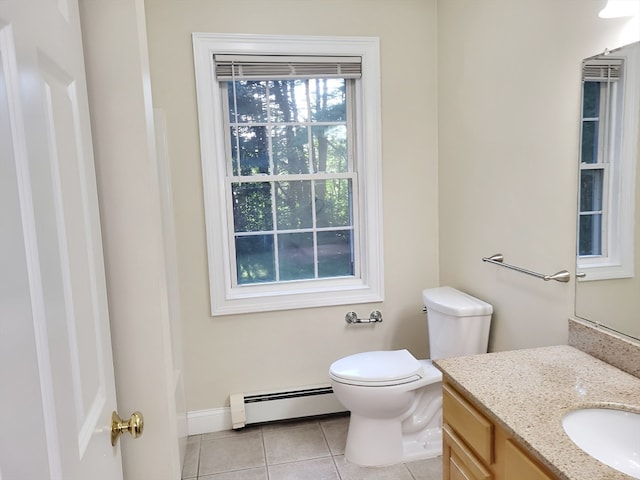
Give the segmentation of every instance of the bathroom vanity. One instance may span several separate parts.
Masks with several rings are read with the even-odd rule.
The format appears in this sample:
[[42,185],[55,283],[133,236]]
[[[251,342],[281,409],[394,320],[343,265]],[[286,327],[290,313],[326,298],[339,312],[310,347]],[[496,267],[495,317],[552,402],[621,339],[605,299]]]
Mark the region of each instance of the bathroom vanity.
[[475,480],[498,480],[503,479],[540,480],[552,480],[556,478],[546,467],[526,453],[526,449],[521,446],[519,441],[498,424],[494,422],[480,409],[475,407],[467,397],[456,390],[449,382],[443,384],[443,408],[444,414],[443,437],[443,479],[448,480],[462,479]]
[[502,352],[438,360],[433,363],[443,372],[443,479],[448,480],[583,480],[587,479],[628,480],[633,478],[598,461],[575,445],[563,430],[562,421],[564,415],[576,409],[599,406],[640,411],[640,379],[571,346],[558,346]]

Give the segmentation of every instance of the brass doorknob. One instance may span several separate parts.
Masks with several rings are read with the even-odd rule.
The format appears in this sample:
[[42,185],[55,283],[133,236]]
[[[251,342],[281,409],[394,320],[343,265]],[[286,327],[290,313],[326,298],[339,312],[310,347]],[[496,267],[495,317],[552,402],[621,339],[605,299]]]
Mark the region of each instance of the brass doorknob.
[[116,445],[120,435],[128,431],[134,439],[142,435],[144,427],[144,420],[143,415],[139,412],[134,412],[126,422],[121,419],[115,411],[112,413],[111,434],[111,442],[112,446]]

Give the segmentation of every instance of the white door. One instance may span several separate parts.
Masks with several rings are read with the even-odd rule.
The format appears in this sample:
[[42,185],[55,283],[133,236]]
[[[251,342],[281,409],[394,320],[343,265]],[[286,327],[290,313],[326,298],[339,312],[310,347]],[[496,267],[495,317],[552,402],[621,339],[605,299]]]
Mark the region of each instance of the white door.
[[116,409],[115,391],[100,228],[77,0],[0,0],[0,407],[4,417],[0,437],[0,480],[111,480],[122,479],[120,448],[110,445],[110,413]]

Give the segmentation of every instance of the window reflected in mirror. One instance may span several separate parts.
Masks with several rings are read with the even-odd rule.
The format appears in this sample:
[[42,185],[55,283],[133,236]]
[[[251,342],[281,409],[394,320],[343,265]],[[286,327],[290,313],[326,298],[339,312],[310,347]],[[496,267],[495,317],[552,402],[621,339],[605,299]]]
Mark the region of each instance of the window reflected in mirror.
[[623,59],[602,60],[598,59],[585,63],[583,70],[583,87],[580,162],[580,190],[578,243],[578,256],[583,257],[608,256],[608,229],[615,229],[615,215],[611,215],[610,210],[616,206],[609,202],[605,193],[609,191],[612,183],[618,183],[615,177],[621,173],[616,160],[620,151],[620,136],[616,130],[622,122],[621,113],[623,109],[621,103]]
[[586,275],[582,281],[626,278],[633,274],[633,228],[628,228],[633,222],[633,209],[630,203],[635,186],[635,158],[631,158],[637,146],[629,138],[637,138],[637,113],[627,102],[628,97],[638,81],[638,59],[621,49],[590,58],[583,62],[580,128],[579,183],[577,233],[577,267]]

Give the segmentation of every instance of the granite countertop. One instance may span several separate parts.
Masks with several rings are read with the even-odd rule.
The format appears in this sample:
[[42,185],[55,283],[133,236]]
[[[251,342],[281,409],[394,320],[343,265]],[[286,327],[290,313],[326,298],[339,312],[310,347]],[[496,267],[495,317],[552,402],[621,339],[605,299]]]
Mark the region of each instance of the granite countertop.
[[573,409],[597,406],[610,406],[640,412],[640,379],[624,372],[571,346],[554,346],[539,348],[500,352],[437,360],[433,363],[442,371],[449,381],[474,401],[484,406],[490,418],[522,442],[525,447],[562,480],[628,480],[633,478],[596,460],[577,447],[565,433],[562,427],[562,416]]

